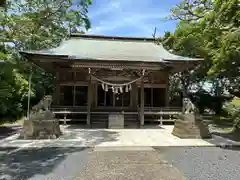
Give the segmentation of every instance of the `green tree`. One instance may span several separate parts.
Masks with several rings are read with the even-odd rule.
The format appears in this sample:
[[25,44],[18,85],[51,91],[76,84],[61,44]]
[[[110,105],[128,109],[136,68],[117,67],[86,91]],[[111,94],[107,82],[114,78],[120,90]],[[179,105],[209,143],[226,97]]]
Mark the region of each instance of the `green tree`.
[[[172,9],[172,14],[169,19],[177,19],[181,21],[181,24],[187,24],[187,26],[192,27],[197,27],[197,32],[190,35],[194,38],[201,37],[197,39],[201,44],[208,56],[207,68],[208,72],[208,78],[214,82],[216,89],[222,89],[218,92],[215,92],[219,94],[225,90],[234,95],[239,97],[240,93],[240,60],[239,62],[240,54],[240,5],[238,0],[184,0],[178,5]],[[180,28],[177,28],[176,32],[183,28],[180,24]],[[189,45],[188,41],[185,42]],[[189,51],[189,48],[185,50]]]
[[[17,111],[21,114],[26,110],[26,99],[28,90],[28,78],[30,71],[30,64],[25,61],[18,53],[21,50],[36,50],[52,48],[58,45],[62,39],[66,38],[69,33],[76,32],[82,32],[86,29],[90,28],[90,22],[87,16],[88,11],[88,7],[91,3],[91,0],[78,0],[74,1],[70,0],[27,0],[23,1],[13,0],[8,0],[5,11],[1,11],[0,14],[1,21],[0,22],[0,35],[1,58],[5,60],[7,63],[4,69],[3,82],[1,79],[1,84],[3,84],[0,89],[0,103],[0,115],[15,115],[15,104],[19,107]],[[55,76],[40,69],[32,66],[33,77],[32,75],[32,94],[36,99],[32,101],[38,101],[42,95],[50,93],[52,90]],[[8,96],[4,96],[6,92],[8,92]]]
[[[191,85],[196,84],[199,88],[198,95],[204,82],[210,82],[212,85],[211,94],[217,99],[213,99],[208,95],[203,95],[215,102],[217,111],[221,110],[223,102],[227,99],[220,96],[227,92],[234,96],[240,97],[240,7],[239,0],[184,0],[173,9],[172,10],[172,14],[167,18],[180,21],[179,24],[174,33],[166,33],[164,37],[160,39],[166,48],[173,50],[176,54],[191,56],[198,56],[204,58],[204,60],[201,65],[195,71],[188,74],[186,86],[191,87]],[[235,118],[236,129],[239,129],[239,115],[239,111],[234,111],[235,113],[231,113],[233,118]],[[205,104],[207,103],[200,102],[200,104]],[[181,78],[184,76],[178,76]]]

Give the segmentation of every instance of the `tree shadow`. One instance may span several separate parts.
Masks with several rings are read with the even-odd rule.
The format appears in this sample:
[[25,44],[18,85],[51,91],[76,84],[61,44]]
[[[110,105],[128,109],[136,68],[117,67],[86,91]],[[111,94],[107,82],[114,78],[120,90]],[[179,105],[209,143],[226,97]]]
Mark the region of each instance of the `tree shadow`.
[[147,124],[139,128],[142,129],[164,129],[164,127],[159,125],[155,125]]
[[216,147],[221,147],[219,148],[227,149],[231,150],[240,151],[240,146],[239,139],[237,142],[235,138],[233,138],[234,134],[233,136],[232,133],[213,132],[210,134],[212,134],[212,138],[207,140],[206,141],[212,144],[216,145]]
[[86,144],[88,146],[95,146],[102,143],[107,142],[112,142],[117,141],[118,135],[119,137],[119,132],[113,131],[115,130],[101,129],[84,129],[80,128],[83,126],[73,125],[69,125],[63,129],[63,135],[57,140],[76,140],[75,144],[82,142]]
[[220,136],[229,140],[233,141],[240,142],[240,138],[238,134],[237,136],[235,132],[222,133],[224,132],[214,132],[211,134],[215,135]]
[[[230,141],[236,142],[240,142],[240,130],[232,130],[229,132],[212,132],[212,134],[217,136],[221,137]],[[240,146],[240,143],[239,144]]]
[[9,136],[10,136],[17,133],[21,128],[21,126],[17,126],[18,125],[14,126],[0,126],[0,140],[8,137]]
[[[231,125],[217,125],[215,124],[211,126],[211,132],[213,135],[218,136],[227,140],[235,142],[240,142],[240,129],[233,128],[233,126]],[[228,129],[223,129],[221,128],[226,128]]]
[[[9,179],[13,180],[28,179],[34,176],[35,175],[46,175],[52,172],[66,157],[69,153],[80,152],[87,148],[75,148],[69,147],[65,148],[59,147],[44,147],[42,148],[38,148],[24,149],[11,153],[7,155],[5,153],[1,153],[0,156],[0,171],[5,175],[0,176],[0,180],[2,178]],[[9,151],[8,148],[3,148],[5,149],[0,149],[0,151],[5,152]]]
[[[52,175],[51,173],[56,173],[56,169],[58,169],[66,162],[62,162],[67,158],[67,156],[72,153],[81,152],[97,145],[106,142],[110,142],[117,141],[118,132],[105,130],[106,129],[82,129],[78,126],[71,125],[63,129],[65,130],[64,134],[57,139],[52,141],[36,141],[36,145],[40,145],[41,148],[29,148],[21,149],[10,147],[0,148],[0,174],[0,179],[8,179],[15,180],[24,179],[28,179],[34,176],[47,176]],[[79,163],[82,163],[83,160],[88,154],[84,154],[84,158],[82,159],[79,155],[74,159],[79,158]],[[1,176],[3,174],[5,176]]]

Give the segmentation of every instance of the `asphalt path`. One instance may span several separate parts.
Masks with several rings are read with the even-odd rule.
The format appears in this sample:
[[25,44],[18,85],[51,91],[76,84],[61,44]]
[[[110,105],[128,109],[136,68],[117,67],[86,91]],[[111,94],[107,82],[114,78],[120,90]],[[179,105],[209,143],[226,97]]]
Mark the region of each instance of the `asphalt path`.
[[140,147],[134,149],[130,147],[126,148],[122,147],[103,149],[65,147],[67,148],[51,147],[43,147],[39,148],[28,148],[24,149],[4,148],[0,148],[0,180],[77,180],[104,179],[145,180],[152,179],[165,180],[179,180],[183,179],[192,180],[205,180],[209,179],[214,180],[239,180],[240,174],[240,148],[236,148],[227,149],[216,147]]

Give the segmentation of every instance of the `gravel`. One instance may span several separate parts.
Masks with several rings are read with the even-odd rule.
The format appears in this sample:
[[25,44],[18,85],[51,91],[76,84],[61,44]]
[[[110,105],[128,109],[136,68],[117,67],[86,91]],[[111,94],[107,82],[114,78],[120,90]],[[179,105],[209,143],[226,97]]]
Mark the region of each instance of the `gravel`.
[[165,159],[171,164],[179,169],[184,174],[187,179],[192,180],[209,180],[207,179],[214,180],[240,180],[240,147],[236,147],[232,149],[224,149],[217,147],[170,147],[166,148],[155,148],[163,157]]
[[89,162],[87,166],[85,171],[79,173],[78,180],[111,180],[115,179],[120,180],[185,180],[183,174],[177,169],[167,162],[163,160],[159,154],[152,150],[144,151],[130,151],[126,150],[120,151],[100,151],[89,153]]
[[[166,180],[169,180],[168,175],[173,179],[182,179],[183,176],[189,180],[240,180],[240,148],[230,149],[224,149],[217,147],[154,147],[155,151],[150,151],[145,148],[143,151],[135,149],[132,151],[127,150],[123,151],[115,150],[107,151],[100,149],[98,152],[94,151],[90,148],[64,148],[44,147],[42,148],[23,149],[6,155],[6,153],[12,151],[13,149],[4,148],[0,149],[0,180],[75,180],[79,178],[82,179],[91,179],[91,175],[96,178],[99,172],[106,180],[106,176],[110,176],[110,179],[114,179],[115,175],[121,175],[121,179],[139,179],[149,177],[151,180],[154,179],[153,175],[158,177],[165,174]],[[85,172],[94,172],[95,174],[88,173],[88,175],[84,175]]]
[[46,147],[42,148],[23,149],[15,152],[8,155],[4,155],[4,152],[10,151],[6,148],[4,149],[0,149],[0,165],[0,180],[75,180],[74,175],[83,169],[88,160],[86,159],[88,158],[87,154],[89,151],[89,149],[83,148],[63,148]]
[[[159,178],[163,180],[184,180],[182,173],[161,158],[158,153],[152,150],[129,150],[125,149],[120,151],[119,150],[107,151],[100,148],[96,150],[91,149],[71,148],[55,148],[43,147],[45,148],[23,149],[7,155],[1,152],[0,159],[0,180],[79,180],[90,180],[94,179],[103,180],[110,180],[114,179],[125,180],[131,179],[144,180],[158,180]],[[0,149],[3,152],[7,152],[7,149]]]

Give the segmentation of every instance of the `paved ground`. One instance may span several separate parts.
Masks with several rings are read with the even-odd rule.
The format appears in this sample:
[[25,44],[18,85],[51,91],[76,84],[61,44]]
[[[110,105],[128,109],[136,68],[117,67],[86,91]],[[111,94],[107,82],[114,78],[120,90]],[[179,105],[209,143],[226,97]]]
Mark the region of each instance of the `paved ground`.
[[174,166],[180,171],[184,173],[185,177],[189,180],[240,180],[240,147],[230,148],[232,149],[226,149],[215,147],[175,147],[168,148],[157,148],[156,150],[161,154],[162,154],[164,159]]
[[79,129],[79,126],[62,126],[63,136],[56,140],[19,140],[17,134],[10,137],[6,139],[0,141],[0,147],[40,147],[44,146],[63,147],[85,147],[108,146],[212,146],[212,144],[204,140],[200,139],[181,139],[171,134],[173,126],[162,126],[162,128],[148,129]]
[[185,180],[184,175],[176,168],[171,165],[166,161],[162,159],[160,155],[157,152],[149,150],[137,151],[127,151],[118,149],[113,151],[94,151],[89,154],[89,160],[84,171],[79,172],[78,180],[90,180],[94,179],[99,180],[110,180],[114,179],[123,180],[155,180]]
[[[34,141],[18,140],[18,134],[0,140],[0,180],[85,180],[96,179],[103,180],[108,179],[141,180],[156,179],[179,180],[183,179],[190,180],[205,180],[209,179],[214,180],[238,180],[240,176],[240,146],[228,149],[214,147],[214,144],[218,144],[225,143],[229,144],[234,143],[217,136],[207,141],[201,140],[182,140],[170,135],[172,127],[168,126],[162,129],[128,129],[124,130],[88,129],[76,129],[72,127],[64,129],[65,135],[57,140]],[[164,144],[161,147],[160,143]]]
[[0,126],[0,140],[6,138],[11,135],[16,134],[21,128],[21,126],[17,125],[13,126]]
[[32,148],[24,149],[7,154],[10,149],[0,149],[0,180],[87,180],[95,179],[102,180],[108,179],[141,180],[155,179],[160,180],[180,180],[184,179],[189,180],[239,180],[240,174],[240,149],[223,149],[216,147],[156,147],[152,148],[142,147],[135,148],[113,147],[83,148],[61,148],[46,147],[42,148]]

